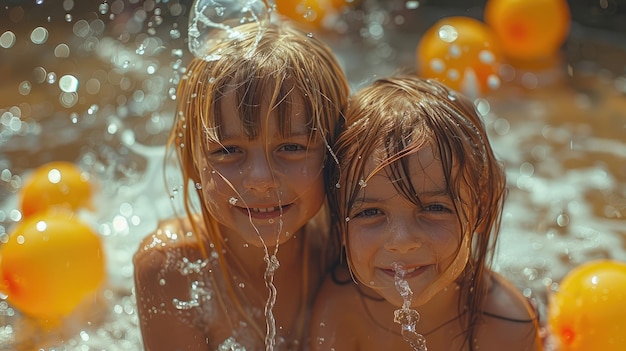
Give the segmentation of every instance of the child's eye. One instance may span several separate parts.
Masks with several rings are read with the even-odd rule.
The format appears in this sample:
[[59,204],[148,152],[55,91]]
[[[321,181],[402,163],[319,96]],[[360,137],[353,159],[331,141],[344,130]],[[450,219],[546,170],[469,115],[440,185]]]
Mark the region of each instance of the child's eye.
[[213,153],[211,154],[218,155],[227,155],[236,153],[240,151],[238,147],[234,146],[223,146],[211,152]]
[[208,156],[209,159],[213,161],[210,162],[225,162],[229,161],[231,162],[236,160],[238,156],[242,155],[242,150],[236,146],[219,146],[214,148],[210,148]]
[[379,215],[383,214],[381,213],[383,212],[378,209],[374,208],[369,208],[361,211],[352,216],[354,218],[370,218]]
[[431,212],[443,212],[448,213],[452,211],[446,206],[442,204],[431,204],[424,207],[425,210]]
[[306,150],[306,147],[302,145],[298,144],[283,144],[279,149],[281,151],[292,152],[303,151],[301,150]]

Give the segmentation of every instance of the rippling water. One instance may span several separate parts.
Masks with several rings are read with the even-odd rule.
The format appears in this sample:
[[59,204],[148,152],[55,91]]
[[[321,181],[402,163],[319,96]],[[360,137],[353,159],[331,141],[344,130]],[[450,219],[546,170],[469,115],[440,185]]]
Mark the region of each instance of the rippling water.
[[[188,56],[184,42],[187,8],[184,1],[95,1],[59,2],[34,0],[29,3],[6,2],[0,10],[0,238],[4,240],[20,217],[17,207],[17,191],[32,169],[48,161],[67,160],[79,164],[98,180],[97,210],[80,214],[103,236],[110,276],[96,310],[78,310],[62,327],[43,332],[37,325],[0,300],[0,350],[31,349],[66,350],[135,350],[141,348],[132,284],[132,256],[140,239],[154,229],[158,218],[171,214],[170,203],[161,179],[163,145],[173,117],[174,90]],[[614,258],[626,261],[626,137],[626,50],[620,33],[593,30],[574,23],[560,64],[539,72],[512,71],[500,89],[475,102],[485,118],[495,149],[507,168],[509,193],[504,214],[496,267],[514,282],[526,296],[535,297],[544,309],[548,294],[570,268],[595,258]],[[475,15],[476,9],[401,8],[395,0],[382,7],[366,2],[367,13],[348,13],[342,35],[327,33],[323,35],[336,50],[355,90],[376,77],[414,69],[414,51],[421,32],[440,17],[456,14]]]

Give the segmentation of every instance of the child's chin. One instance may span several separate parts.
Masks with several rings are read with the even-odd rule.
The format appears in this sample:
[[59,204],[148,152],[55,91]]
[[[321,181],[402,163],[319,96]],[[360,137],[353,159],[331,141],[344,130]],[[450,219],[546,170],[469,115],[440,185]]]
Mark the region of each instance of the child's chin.
[[396,287],[391,287],[383,291],[378,291],[379,294],[389,303],[398,308],[402,308],[404,303],[403,299],[395,288]]

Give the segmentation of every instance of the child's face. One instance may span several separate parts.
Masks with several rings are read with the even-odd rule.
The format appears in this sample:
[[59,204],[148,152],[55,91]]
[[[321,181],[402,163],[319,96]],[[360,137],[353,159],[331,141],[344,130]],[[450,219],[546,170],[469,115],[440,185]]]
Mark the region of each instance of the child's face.
[[[421,208],[409,201],[402,195],[398,193],[384,169],[373,176],[361,190],[355,206],[349,210],[347,250],[351,258],[352,268],[361,282],[372,288],[394,305],[401,306],[403,301],[395,286],[393,264],[402,264],[406,270],[405,278],[413,291],[413,306],[418,306],[426,302],[436,293],[453,282],[465,267],[468,250],[467,244],[461,242],[462,235],[453,201],[446,185],[441,161],[430,144],[426,144],[423,148],[408,156],[409,160],[411,181],[422,204]],[[367,164],[366,172],[372,170],[376,165],[371,159]]]
[[[208,142],[207,158],[200,162],[202,190],[210,212],[223,227],[225,236],[237,235],[246,243],[257,246],[262,246],[259,235],[269,247],[284,242],[294,234],[319,211],[325,199],[322,171],[325,149],[319,138],[311,138],[311,131],[307,124],[304,107],[297,98],[291,107],[291,133],[282,137],[275,114],[269,117],[269,124],[262,127],[258,136],[252,140],[247,137],[235,108],[236,104],[233,93],[226,95],[221,105],[223,124],[221,128],[223,137],[220,143]],[[262,104],[261,120],[265,120],[267,105]]]

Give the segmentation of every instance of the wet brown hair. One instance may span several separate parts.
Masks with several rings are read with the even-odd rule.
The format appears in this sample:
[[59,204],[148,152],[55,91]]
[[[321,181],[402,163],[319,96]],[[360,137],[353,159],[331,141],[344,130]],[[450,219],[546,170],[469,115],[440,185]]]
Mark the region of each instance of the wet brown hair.
[[[193,59],[187,66],[187,70],[178,87],[176,120],[169,137],[168,148],[175,153],[182,170],[185,213],[191,217],[195,215],[193,199],[189,196],[190,186],[200,181],[201,162],[205,162],[209,140],[219,142],[222,136],[220,128],[222,118],[221,105],[225,95],[232,92],[237,102],[238,114],[249,138],[255,138],[274,112],[277,117],[282,134],[290,130],[290,106],[293,101],[303,102],[312,138],[321,138],[327,146],[333,143],[333,133],[347,101],[349,90],[345,76],[330,48],[314,36],[302,31],[289,22],[283,21],[260,27],[255,24],[242,25],[235,28],[242,35],[237,38],[217,44],[212,50],[220,55],[218,60]],[[200,211],[206,228],[202,228],[193,220],[193,232],[207,235],[200,243],[209,242],[217,254],[227,285],[228,293],[241,313],[263,338],[265,334],[244,310],[233,286],[223,252],[224,239],[215,219],[209,211],[203,192],[197,192],[200,200]],[[260,102],[267,102],[269,107],[266,115],[261,115]],[[307,291],[308,278],[305,270],[302,279],[303,288]],[[202,249],[208,258],[207,249],[202,245]],[[304,294],[303,303],[309,298]],[[305,254],[303,262],[308,260]]]
[[[431,143],[441,160],[448,191],[454,201],[462,235],[470,235],[470,257],[464,271],[458,279],[461,289],[459,308],[467,326],[466,341],[471,345],[486,293],[485,282],[485,272],[491,264],[495,243],[499,228],[506,188],[505,174],[490,145],[484,126],[471,101],[440,83],[411,76],[400,76],[378,80],[355,94],[348,102],[345,125],[333,147],[340,165],[328,163],[326,173],[336,241],[340,240],[349,246],[347,232],[350,209],[355,205],[361,189],[360,182],[374,175],[365,171],[366,162],[374,156],[378,166],[374,172],[384,168],[389,170],[398,193],[419,206],[419,199],[415,192],[408,169],[408,156],[427,143]],[[347,264],[351,265],[349,254],[345,251]]]

